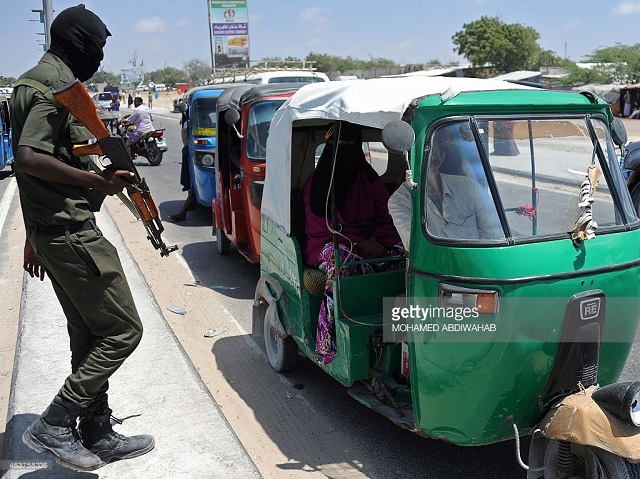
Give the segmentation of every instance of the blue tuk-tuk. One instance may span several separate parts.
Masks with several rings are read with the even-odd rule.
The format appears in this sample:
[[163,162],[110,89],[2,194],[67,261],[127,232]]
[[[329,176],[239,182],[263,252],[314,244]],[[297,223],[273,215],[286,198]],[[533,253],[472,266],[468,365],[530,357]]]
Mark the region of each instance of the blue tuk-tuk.
[[12,136],[11,124],[9,112],[8,98],[1,98],[0,103],[0,170],[13,163]]
[[209,85],[191,88],[185,94],[180,109],[183,115],[183,127],[187,128],[189,144],[189,166],[191,182],[198,203],[209,208],[215,196],[215,186],[216,182],[214,165],[216,145],[216,109],[218,97],[230,85],[220,84],[218,85]]

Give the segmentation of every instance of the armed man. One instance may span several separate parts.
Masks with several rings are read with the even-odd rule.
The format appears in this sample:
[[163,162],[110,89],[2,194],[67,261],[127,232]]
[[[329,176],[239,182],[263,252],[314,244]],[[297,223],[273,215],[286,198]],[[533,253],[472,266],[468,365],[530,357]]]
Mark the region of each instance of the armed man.
[[73,156],[73,145],[93,138],[56,99],[52,92],[75,80],[86,81],[98,70],[109,31],[100,18],[82,5],[62,10],[51,24],[51,47],[36,66],[21,76],[11,98],[16,173],[27,236],[24,249],[24,268],[32,278],[43,280],[48,276],[66,317],[71,349],[71,372],[47,409],[24,433],[23,442],[35,451],[52,453],[62,465],[80,471],[93,470],[113,460],[132,458],[146,453],[154,449],[154,438],[149,435],[126,437],[113,431],[110,423],[111,411],[107,395],[110,377],[136,348],[141,339],[143,328],[116,250],[95,225],[91,194],[113,195],[131,187],[132,171],[111,168],[98,174],[89,171],[87,160]]

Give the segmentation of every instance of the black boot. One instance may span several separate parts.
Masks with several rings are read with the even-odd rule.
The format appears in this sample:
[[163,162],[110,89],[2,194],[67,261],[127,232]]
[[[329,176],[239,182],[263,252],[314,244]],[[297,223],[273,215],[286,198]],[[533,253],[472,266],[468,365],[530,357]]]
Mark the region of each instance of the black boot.
[[27,446],[38,452],[44,452],[48,451],[55,455],[58,463],[68,468],[80,471],[88,471],[96,469],[103,465],[102,460],[83,446],[76,428],[76,421],[79,412],[79,408],[57,395],[41,417],[25,430],[22,439]]
[[116,460],[133,458],[144,454],[152,450],[156,444],[152,435],[145,434],[128,437],[113,431],[110,421],[112,410],[104,403],[97,407],[88,409],[80,419],[79,430],[84,446],[106,463]]

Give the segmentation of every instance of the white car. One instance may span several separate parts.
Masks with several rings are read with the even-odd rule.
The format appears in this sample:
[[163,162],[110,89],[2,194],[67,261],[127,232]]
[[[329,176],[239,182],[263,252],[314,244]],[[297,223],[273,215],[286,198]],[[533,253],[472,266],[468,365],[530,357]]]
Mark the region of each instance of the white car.
[[94,94],[92,98],[95,104],[99,107],[105,109],[109,109],[111,106],[113,101],[113,97],[111,92],[100,92],[95,94]]
[[140,93],[141,92],[146,91],[150,88],[145,84],[140,84],[135,88],[136,93]]
[[326,82],[330,81],[327,75],[322,72],[303,70],[285,70],[281,71],[271,71],[254,74],[247,76],[246,81],[248,83],[260,84],[275,83],[307,83]]

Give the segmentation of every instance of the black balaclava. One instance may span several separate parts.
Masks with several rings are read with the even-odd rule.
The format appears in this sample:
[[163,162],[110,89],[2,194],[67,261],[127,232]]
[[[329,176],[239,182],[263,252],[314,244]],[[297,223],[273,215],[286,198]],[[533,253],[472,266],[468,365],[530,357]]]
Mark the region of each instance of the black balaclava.
[[60,58],[71,70],[78,79],[83,82],[92,77],[97,71],[103,58],[103,48],[110,33],[106,26],[97,15],[85,8],[84,3],[61,11],[52,22],[50,31],[51,35],[51,44],[49,52]]

